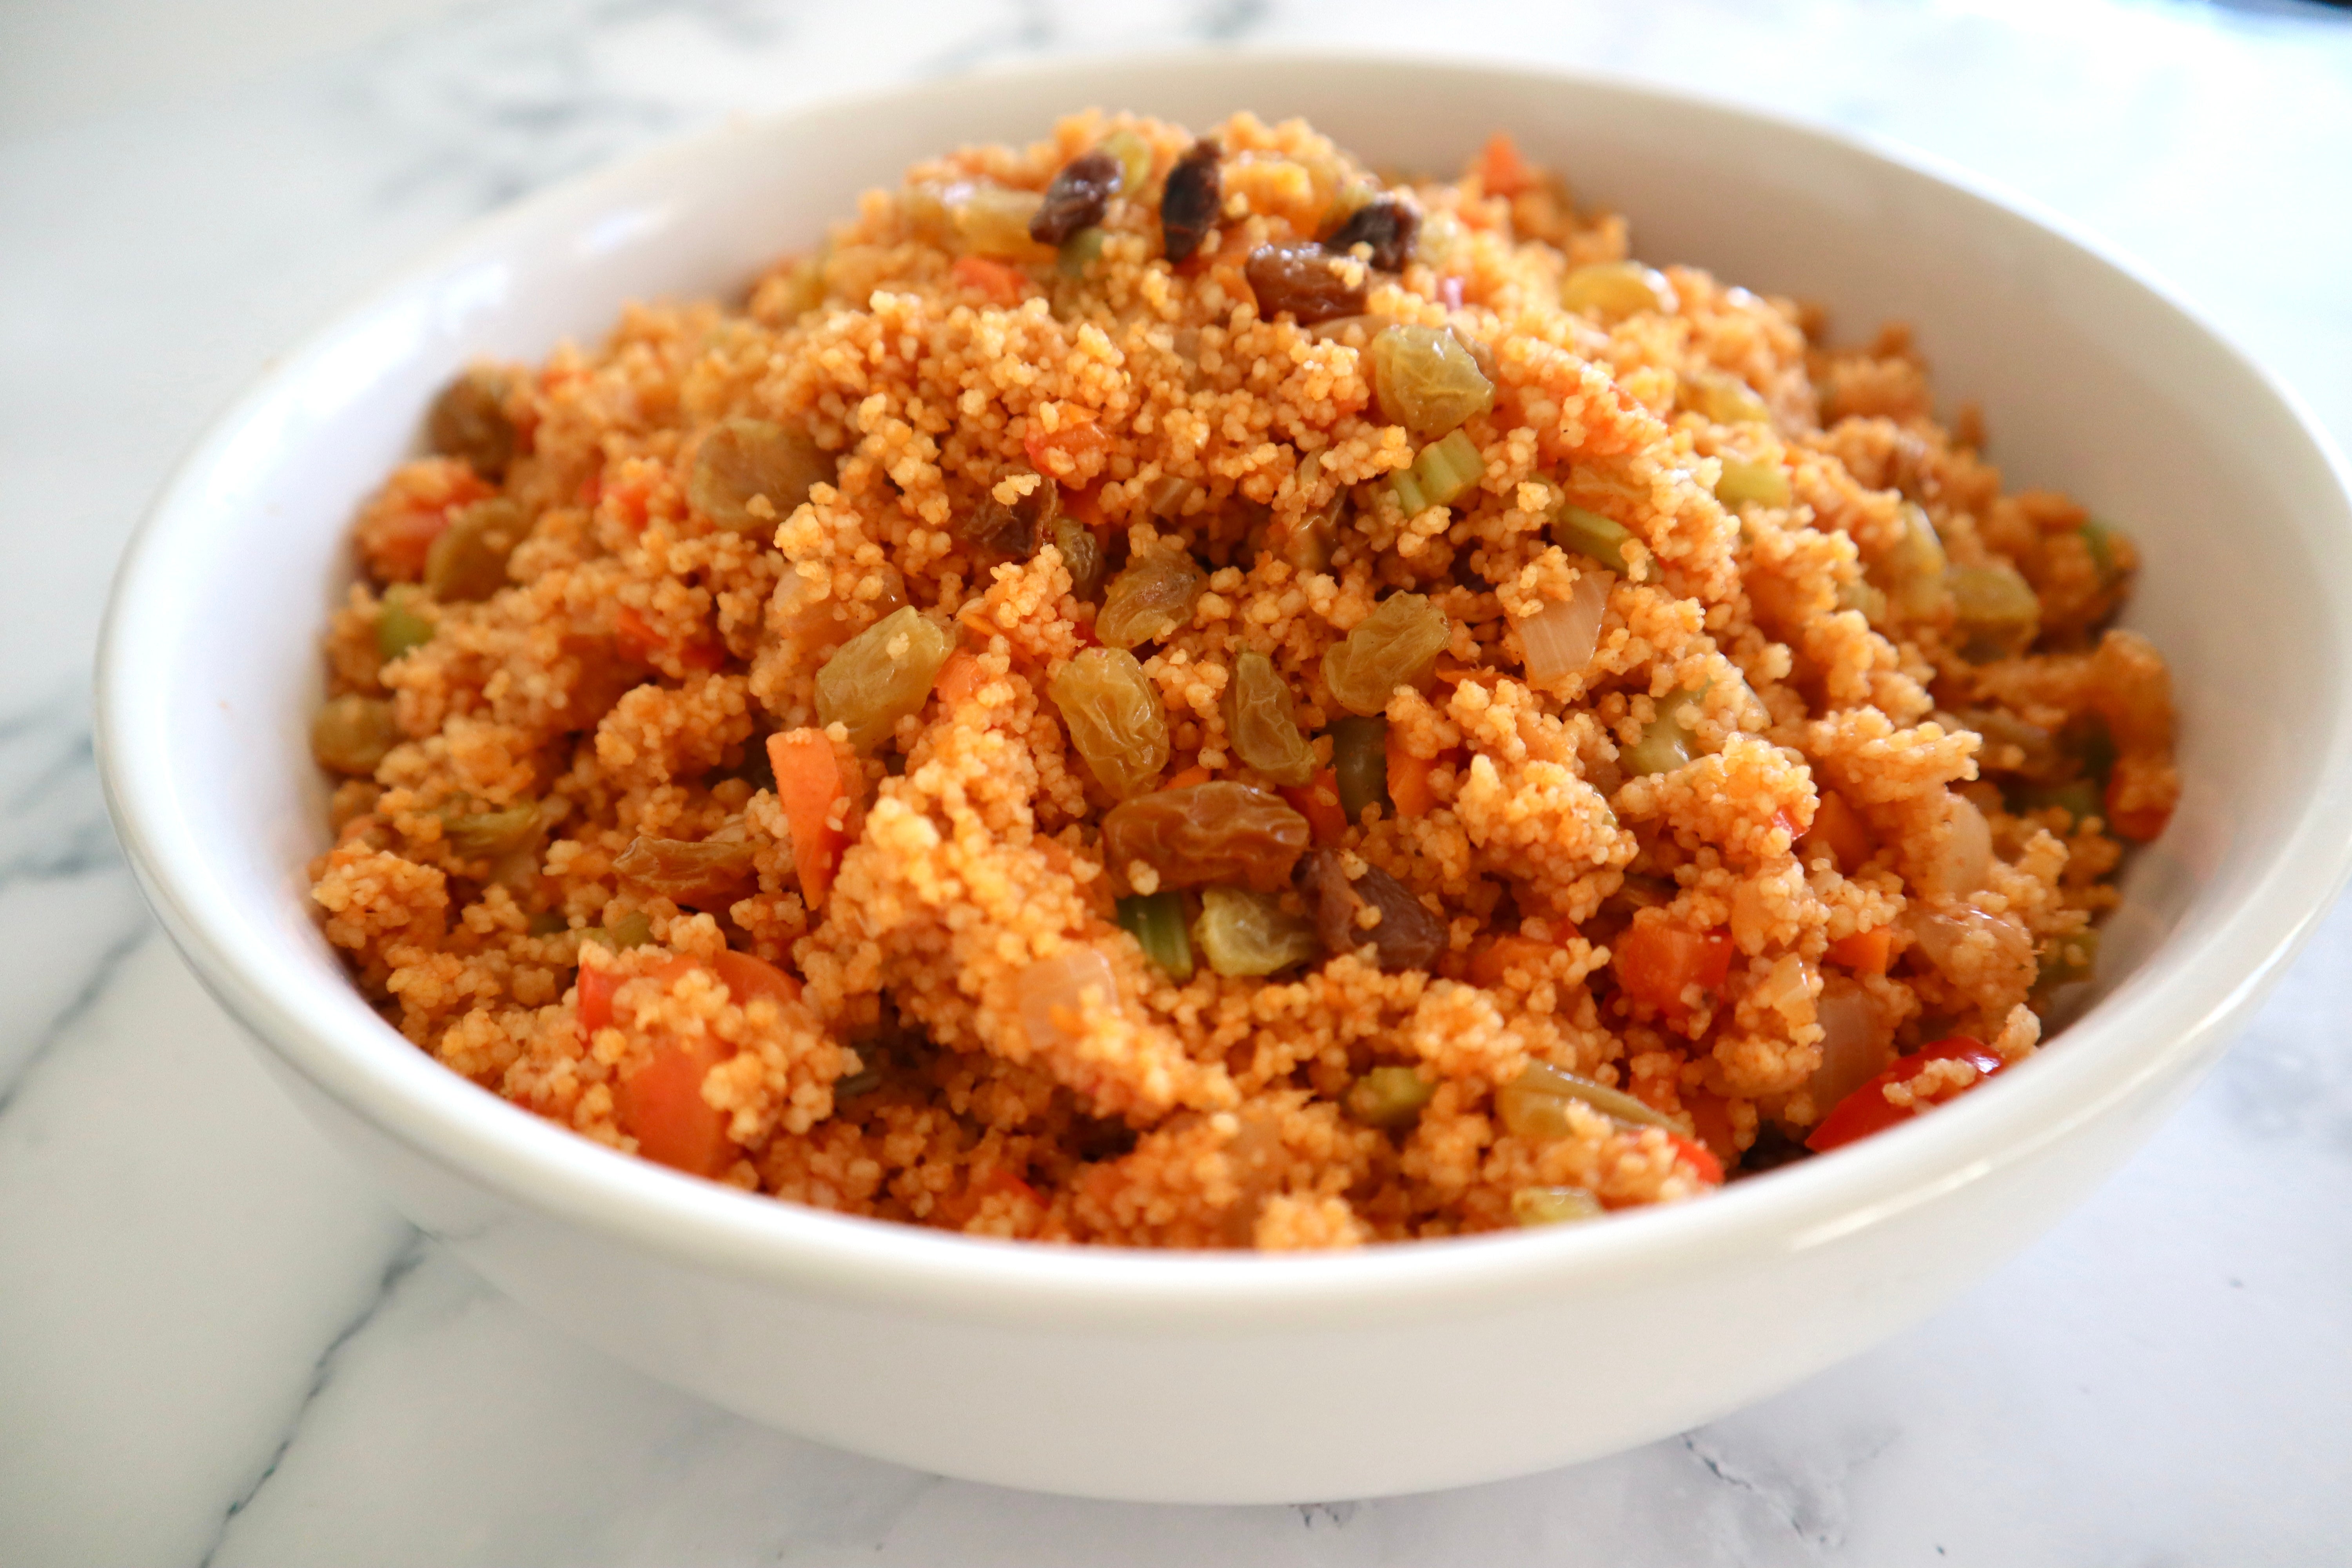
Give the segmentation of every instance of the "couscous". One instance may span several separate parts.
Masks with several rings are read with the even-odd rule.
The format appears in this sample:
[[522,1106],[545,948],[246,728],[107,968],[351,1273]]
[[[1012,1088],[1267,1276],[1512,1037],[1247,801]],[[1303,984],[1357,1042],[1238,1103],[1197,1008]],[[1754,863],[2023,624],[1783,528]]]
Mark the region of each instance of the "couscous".
[[1905,333],[1835,351],[1812,309],[1632,256],[1624,219],[1586,210],[1498,134],[1451,184],[1377,175],[1306,125],[1236,117],[1211,131],[1088,113],[1030,148],[972,147],[918,166],[740,302],[633,305],[603,345],[466,371],[430,410],[430,455],[398,467],[355,525],[364,576],[332,618],[314,752],[334,775],[334,844],[311,868],[324,927],[386,1019],[456,1072],[578,1133],[695,1174],[822,1208],[1000,1237],[1140,1246],[1327,1247],[1564,1221],[1683,1198],[1916,1116],[2031,1055],[2052,999],[2088,975],[2125,845],[2160,832],[2177,795],[2167,669],[2145,638],[2109,626],[2137,563],[2128,537],[2057,493],[2003,490],[1973,410],[1940,424]]

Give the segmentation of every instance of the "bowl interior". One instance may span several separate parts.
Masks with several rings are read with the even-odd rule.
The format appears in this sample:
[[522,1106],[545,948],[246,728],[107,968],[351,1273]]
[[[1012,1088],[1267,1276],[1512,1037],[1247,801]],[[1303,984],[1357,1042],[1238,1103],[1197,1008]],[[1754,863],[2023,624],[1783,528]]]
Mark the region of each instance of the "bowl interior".
[[1625,211],[1643,258],[1698,263],[1748,287],[1826,303],[1848,336],[1895,319],[1915,324],[1944,406],[1979,403],[2009,481],[2066,488],[2140,540],[2147,562],[2130,615],[2173,662],[2187,791],[2170,832],[2133,868],[2097,986],[2107,998],[2071,1037],[2131,1071],[2157,1036],[2221,1007],[2315,919],[2341,877],[2345,834],[2315,819],[2342,804],[2347,756],[2343,485],[2326,452],[2255,371],[2152,290],[2011,206],[1823,134],[1622,84],[1432,64],[1217,56],[1051,67],[736,127],[541,198],[468,235],[283,362],[195,453],[133,551],[110,625],[101,684],[108,778],[128,842],[171,922],[217,986],[288,1019],[317,1043],[305,1071],[345,1071],[421,1115],[453,1115],[469,1089],[402,1041],[362,1004],[312,924],[303,866],[325,843],[322,787],[306,755],[323,616],[351,575],[343,536],[358,503],[416,443],[423,406],[451,370],[478,353],[537,360],[562,338],[596,338],[628,298],[735,294],[761,264],[819,238],[825,224],[915,159],[960,142],[1034,139],[1069,107],[1129,107],[1202,125],[1244,107],[1267,119],[1301,114],[1382,167],[1450,172],[1498,127],[1569,177],[1580,201]]

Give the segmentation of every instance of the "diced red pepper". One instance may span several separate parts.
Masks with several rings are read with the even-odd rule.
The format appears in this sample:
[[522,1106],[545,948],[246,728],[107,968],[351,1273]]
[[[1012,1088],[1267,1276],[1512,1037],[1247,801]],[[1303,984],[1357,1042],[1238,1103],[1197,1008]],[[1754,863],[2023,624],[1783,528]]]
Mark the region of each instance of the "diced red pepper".
[[2008,1061],[1979,1041],[1968,1037],[1956,1036],[1938,1040],[1901,1059],[1846,1096],[1815,1128],[1805,1142],[1809,1149],[1820,1153],[1854,1142],[1916,1116],[1921,1108],[1899,1106],[1885,1099],[1885,1090],[1895,1083],[1907,1081],[1930,1063],[1944,1060],[1965,1060],[1978,1070],[1978,1083],[2004,1068]]
[[1721,1185],[1725,1179],[1724,1168],[1717,1156],[1705,1143],[1679,1133],[1670,1131],[1665,1135],[1675,1149],[1679,1162],[1686,1165],[1704,1182],[1711,1185]]

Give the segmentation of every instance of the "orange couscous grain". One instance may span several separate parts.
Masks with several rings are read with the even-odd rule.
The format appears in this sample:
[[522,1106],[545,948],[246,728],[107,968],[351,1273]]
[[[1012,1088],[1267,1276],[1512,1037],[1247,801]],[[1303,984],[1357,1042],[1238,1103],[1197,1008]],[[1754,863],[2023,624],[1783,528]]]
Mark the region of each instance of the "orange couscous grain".
[[1942,426],[1906,334],[1831,351],[1813,315],[1687,268],[1634,264],[1622,219],[1586,213],[1499,138],[1457,183],[1388,184],[1305,125],[1234,117],[1205,139],[1150,120],[1086,114],[1031,148],[966,148],[867,196],[822,248],[760,278],[744,305],[632,306],[601,348],[467,372],[434,410],[435,454],[399,468],[356,523],[365,577],[332,617],[316,752],[335,773],[335,843],[311,872],[326,931],[386,1018],[457,1072],[583,1135],[712,1178],[816,1207],[1002,1237],[1146,1246],[1316,1247],[1454,1234],[1673,1200],[1921,1112],[2032,1051],[2052,995],[2087,976],[2123,843],[2159,832],[2177,793],[2166,667],[2144,638],[2108,627],[2137,563],[2129,539],[2060,495],[2003,491],[1968,414]]

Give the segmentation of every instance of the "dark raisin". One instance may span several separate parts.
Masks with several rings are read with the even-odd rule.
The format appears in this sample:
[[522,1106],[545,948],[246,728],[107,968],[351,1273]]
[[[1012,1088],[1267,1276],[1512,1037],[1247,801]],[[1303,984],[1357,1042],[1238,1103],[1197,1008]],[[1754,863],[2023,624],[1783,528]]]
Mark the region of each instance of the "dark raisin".
[[1192,257],[1216,221],[1221,203],[1220,161],[1223,148],[1213,138],[1195,142],[1178,162],[1167,177],[1160,204],[1160,216],[1166,257],[1171,263],[1180,263]]
[[1302,326],[1365,311],[1366,289],[1361,284],[1348,284],[1336,268],[1334,257],[1316,244],[1265,245],[1250,253],[1244,272],[1257,301],[1260,317],[1268,321],[1286,312]]
[[[1335,956],[1357,952],[1369,944],[1378,968],[1388,973],[1431,969],[1448,945],[1447,923],[1420,902],[1402,882],[1379,868],[1366,865],[1358,878],[1348,877],[1343,852],[1322,848],[1306,858],[1299,870],[1304,886],[1315,901],[1318,926],[1324,943]],[[1364,926],[1361,912],[1368,905],[1380,912],[1376,924]]]
[[971,547],[984,568],[1004,561],[1027,561],[1053,534],[1053,526],[1059,514],[1059,487],[1050,479],[1043,479],[1009,506],[984,490],[975,510],[953,525],[953,532]]
[[1117,158],[1105,152],[1094,150],[1070,161],[1055,174],[1029,226],[1030,237],[1040,243],[1058,247],[1077,231],[1101,223],[1110,196],[1119,188],[1124,172]]
[[1370,247],[1370,266],[1379,270],[1397,273],[1411,258],[1420,222],[1419,214],[1409,205],[1391,197],[1381,197],[1359,209],[1321,242],[1328,250],[1344,255],[1355,245],[1367,244]]

